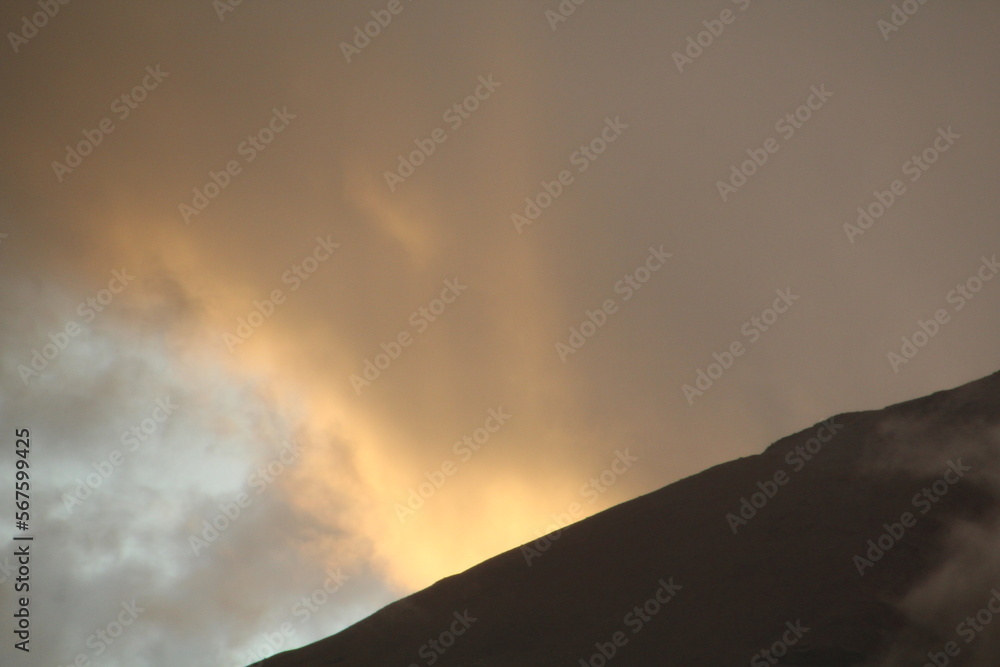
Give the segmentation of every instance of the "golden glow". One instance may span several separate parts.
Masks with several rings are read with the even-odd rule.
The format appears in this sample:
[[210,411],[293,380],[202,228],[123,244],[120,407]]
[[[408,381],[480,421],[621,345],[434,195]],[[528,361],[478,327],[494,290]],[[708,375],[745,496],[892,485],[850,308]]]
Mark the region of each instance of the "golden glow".
[[[406,502],[408,491],[425,481],[424,472],[437,468],[454,440],[475,426],[481,415],[464,416],[435,430],[449,435],[423,440],[398,423],[390,406],[358,399],[347,379],[370,349],[354,350],[324,330],[302,325],[285,304],[231,354],[222,339],[248,311],[248,305],[269,291],[269,285],[247,285],[231,278],[225,267],[198,249],[187,234],[163,223],[150,240],[140,244],[129,242],[135,237],[121,228],[108,235],[115,254],[130,266],[151,267],[180,285],[180,293],[209,302],[206,308],[193,307],[175,350],[197,367],[210,366],[265,387],[275,414],[295,416],[296,430],[306,444],[298,464],[274,483],[285,502],[327,530],[301,542],[298,548],[331,567],[359,568],[370,561],[400,593],[416,590],[537,537],[551,521],[550,513],[562,511],[572,502],[579,476],[565,470],[555,479],[551,470],[534,469],[504,455],[523,447],[532,430],[520,414],[496,434],[486,448],[458,468],[415,514],[400,522],[396,507]],[[381,203],[377,216],[413,256],[424,259],[431,245],[419,225],[407,224],[398,209]],[[512,342],[523,350],[524,366],[510,368],[512,381],[537,392],[545,384],[532,379],[531,360],[543,354],[517,335]],[[453,363],[447,351],[422,340],[424,357],[440,367]],[[153,305],[164,295],[139,287],[131,296],[138,311]],[[540,449],[566,447],[566,442],[554,442],[552,432],[535,438]],[[522,332],[529,322],[505,323],[513,333]],[[197,383],[200,374],[191,372],[186,379]],[[426,387],[422,390],[448,391],[447,387]],[[522,273],[518,279],[531,282],[530,274]]]

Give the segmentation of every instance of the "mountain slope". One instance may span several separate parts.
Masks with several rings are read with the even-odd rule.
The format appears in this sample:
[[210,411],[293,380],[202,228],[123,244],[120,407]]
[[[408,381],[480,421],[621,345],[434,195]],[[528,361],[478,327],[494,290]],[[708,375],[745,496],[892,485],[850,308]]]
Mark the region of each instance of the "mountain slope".
[[[574,524],[557,534],[503,554],[390,605],[333,637],[265,660],[265,667],[428,665],[471,667],[590,665],[662,666],[920,664],[925,651],[942,649],[963,615],[948,616],[957,599],[934,599],[928,584],[947,574],[954,559],[962,559],[963,583],[954,594],[986,602],[992,568],[987,557],[968,553],[954,532],[971,524],[990,537],[1000,485],[1000,377],[999,373],[969,384],[881,410],[840,415],[775,443],[760,454],[725,463]],[[987,628],[963,648],[966,661],[985,651],[995,639]]]

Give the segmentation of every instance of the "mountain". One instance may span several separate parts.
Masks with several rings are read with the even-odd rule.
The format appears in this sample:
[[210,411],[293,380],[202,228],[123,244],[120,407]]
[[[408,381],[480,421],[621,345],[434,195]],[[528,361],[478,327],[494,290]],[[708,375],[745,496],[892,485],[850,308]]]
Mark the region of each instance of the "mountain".
[[1000,531],[995,523],[1000,487],[1000,372],[960,387],[879,410],[838,415],[774,443],[762,453],[725,463],[607,510],[525,546],[506,552],[390,605],[335,636],[264,660],[265,667],[374,666],[537,667],[570,666],[709,667],[783,665],[815,666],[1000,665],[1000,623],[987,623],[1000,608]]

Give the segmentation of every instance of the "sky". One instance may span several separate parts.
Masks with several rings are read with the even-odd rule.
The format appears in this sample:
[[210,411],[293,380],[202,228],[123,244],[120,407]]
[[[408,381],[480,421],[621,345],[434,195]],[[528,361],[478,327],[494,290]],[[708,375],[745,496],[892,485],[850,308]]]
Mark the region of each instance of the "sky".
[[[976,379],[1000,368],[997,196],[1000,6],[986,0],[957,3],[711,2],[316,2],[17,2],[2,7],[0,211],[0,409],[4,446],[0,598],[5,616],[16,611],[15,534],[31,536],[30,653],[18,652],[8,630],[0,654],[4,665],[237,665],[331,635],[396,599],[559,527],[727,460],[760,452],[772,441],[838,413],[877,408]],[[16,428],[30,432],[30,527],[15,530]]]

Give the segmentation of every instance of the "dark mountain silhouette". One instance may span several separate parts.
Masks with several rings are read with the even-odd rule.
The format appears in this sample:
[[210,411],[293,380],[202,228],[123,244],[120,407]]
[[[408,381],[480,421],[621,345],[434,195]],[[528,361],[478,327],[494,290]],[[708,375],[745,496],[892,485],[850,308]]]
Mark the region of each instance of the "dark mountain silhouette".
[[1000,620],[973,633],[970,625],[958,632],[962,620],[985,607],[994,587],[1000,588],[1000,540],[993,526],[1000,486],[1000,372],[961,387],[875,411],[842,414],[776,442],[760,454],[725,463],[605,511],[540,540],[502,554],[392,604],[331,638],[266,659],[264,667],[373,666],[543,667],[589,665],[720,667],[740,665],[910,665],[939,664],[998,665]]

